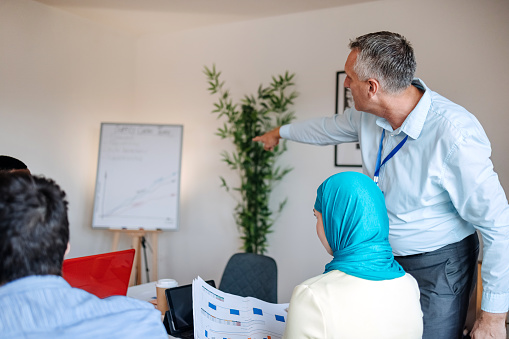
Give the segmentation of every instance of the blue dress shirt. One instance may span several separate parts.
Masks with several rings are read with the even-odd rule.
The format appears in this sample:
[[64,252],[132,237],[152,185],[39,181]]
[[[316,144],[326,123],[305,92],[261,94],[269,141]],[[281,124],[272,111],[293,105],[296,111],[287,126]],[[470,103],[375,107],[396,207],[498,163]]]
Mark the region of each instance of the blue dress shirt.
[[393,130],[387,120],[368,113],[356,111],[353,107],[341,114],[294,123],[280,127],[281,138],[312,144],[328,145],[346,142],[360,142],[363,170],[365,174],[373,178],[381,135],[385,131],[382,153],[382,160],[408,135],[407,143],[380,169],[379,186],[385,197],[390,223],[390,241],[394,254],[400,256],[428,252],[459,241],[479,229],[484,245],[482,270],[483,286],[482,309],[489,312],[502,313],[509,309],[509,204],[490,159],[491,151],[490,142],[478,120],[465,109],[432,91],[419,79],[414,79],[413,85],[425,92],[417,105],[408,116],[400,128]]
[[71,287],[62,277],[51,275],[25,277],[6,284],[0,287],[0,337],[4,339],[17,338],[51,339],[66,338],[78,339],[83,338],[117,338],[121,339],[132,338],[169,338],[161,321],[161,313],[149,303],[122,296],[117,296],[101,299],[83,290]]

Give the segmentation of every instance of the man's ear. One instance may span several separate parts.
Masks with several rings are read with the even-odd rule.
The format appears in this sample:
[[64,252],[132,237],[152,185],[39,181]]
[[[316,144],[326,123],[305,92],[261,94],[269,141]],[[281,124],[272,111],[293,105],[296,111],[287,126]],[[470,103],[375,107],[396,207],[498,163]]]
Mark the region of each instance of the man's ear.
[[64,254],[64,259],[70,251],[71,246],[69,242],[68,242],[66,250]]
[[379,83],[376,79],[371,78],[367,80],[369,86],[368,93],[368,97],[371,98],[375,96],[378,92],[380,88],[380,84]]

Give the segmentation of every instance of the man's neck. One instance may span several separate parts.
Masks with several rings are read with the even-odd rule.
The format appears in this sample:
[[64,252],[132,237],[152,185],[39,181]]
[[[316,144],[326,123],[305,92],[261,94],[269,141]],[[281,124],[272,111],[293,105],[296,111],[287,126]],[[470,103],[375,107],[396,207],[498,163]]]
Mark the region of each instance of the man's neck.
[[401,93],[394,95],[386,95],[381,106],[381,111],[380,116],[387,120],[394,130],[398,129],[403,123],[408,116],[417,105],[424,92],[411,85]]

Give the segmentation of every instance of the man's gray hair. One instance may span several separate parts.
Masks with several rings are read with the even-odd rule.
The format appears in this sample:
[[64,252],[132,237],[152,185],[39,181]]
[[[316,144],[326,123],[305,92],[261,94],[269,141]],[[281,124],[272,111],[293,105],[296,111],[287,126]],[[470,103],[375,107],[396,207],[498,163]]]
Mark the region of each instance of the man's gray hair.
[[349,43],[350,49],[359,51],[356,61],[354,65],[354,70],[360,80],[365,81],[371,78],[378,80],[381,86],[382,91],[392,94],[398,93],[410,86],[416,70],[416,63],[413,49],[408,41],[402,36],[396,33],[381,31],[382,32],[371,33],[358,37]]

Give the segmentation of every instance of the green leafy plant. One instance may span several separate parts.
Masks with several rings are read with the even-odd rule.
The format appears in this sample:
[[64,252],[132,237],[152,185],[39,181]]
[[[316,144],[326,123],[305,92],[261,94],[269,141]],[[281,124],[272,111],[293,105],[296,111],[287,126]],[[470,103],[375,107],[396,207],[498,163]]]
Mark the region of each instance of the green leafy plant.
[[[269,196],[275,184],[292,170],[288,167],[281,167],[276,165],[277,158],[288,149],[284,140],[271,151],[265,151],[261,143],[253,142],[252,139],[277,126],[287,124],[294,119],[294,112],[289,110],[298,94],[292,89],[294,85],[292,81],[295,74],[286,73],[272,78],[271,84],[264,88],[261,84],[256,95],[245,95],[239,104],[234,104],[229,91],[223,88],[224,82],[220,81],[221,72],[217,72],[214,64],[212,68],[204,67],[204,72],[210,85],[208,89],[212,95],[217,95],[218,101],[214,104],[215,108],[212,113],[218,114],[218,118],[225,119],[223,127],[218,128],[217,134],[223,139],[231,139],[235,147],[235,151],[229,152],[225,151],[221,153],[222,159],[231,169],[238,172],[240,179],[240,186],[230,188],[224,177],[220,177],[223,187],[230,192],[236,192],[237,204],[234,211],[235,221],[242,233],[243,249],[249,253],[264,254],[267,248],[267,234],[272,232],[271,228],[274,222],[273,213],[269,207]],[[278,215],[285,206],[287,199],[279,203]]]

